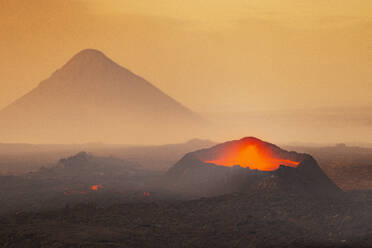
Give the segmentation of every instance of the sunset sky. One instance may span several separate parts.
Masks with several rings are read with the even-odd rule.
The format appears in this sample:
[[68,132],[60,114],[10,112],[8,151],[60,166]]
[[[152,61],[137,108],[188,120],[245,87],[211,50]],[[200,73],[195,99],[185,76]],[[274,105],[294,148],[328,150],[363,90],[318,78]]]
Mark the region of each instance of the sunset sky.
[[331,107],[367,107],[372,105],[372,1],[368,0],[201,0],[182,1],[178,0],[48,0],[0,0],[0,109],[36,86],[80,50],[87,48],[99,49],[121,65],[144,77],[165,92],[197,112],[237,112],[267,110],[295,110]]

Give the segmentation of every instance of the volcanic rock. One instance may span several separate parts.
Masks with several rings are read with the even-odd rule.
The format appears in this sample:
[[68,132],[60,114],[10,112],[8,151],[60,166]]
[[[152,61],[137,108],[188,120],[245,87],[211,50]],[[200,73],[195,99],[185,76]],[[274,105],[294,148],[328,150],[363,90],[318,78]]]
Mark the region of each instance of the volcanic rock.
[[[339,195],[342,191],[336,184],[332,182],[319,166],[314,158],[310,155],[286,151],[274,145],[252,137],[248,137],[240,140],[236,140],[217,145],[213,147],[193,152],[187,154],[171,168],[167,172],[163,180],[163,187],[173,191],[189,194],[195,196],[210,196],[236,192],[246,192],[275,191],[296,193],[322,197],[330,197]],[[249,164],[250,166],[238,164],[234,165],[233,159]],[[253,162],[261,163],[258,169]],[[252,159],[252,163],[248,162]],[[241,156],[236,158],[234,156]],[[225,163],[225,165],[219,163]]]

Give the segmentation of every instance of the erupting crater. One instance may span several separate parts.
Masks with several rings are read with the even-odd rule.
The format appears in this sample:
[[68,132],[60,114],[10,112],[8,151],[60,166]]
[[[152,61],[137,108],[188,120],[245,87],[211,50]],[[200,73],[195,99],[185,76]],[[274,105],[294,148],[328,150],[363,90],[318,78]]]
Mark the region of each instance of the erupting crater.
[[270,171],[277,170],[282,165],[290,167],[297,167],[300,163],[299,159],[293,159],[282,157],[283,153],[276,151],[276,147],[271,144],[263,142],[256,138],[248,137],[242,139],[238,142],[232,143],[227,146],[225,145],[223,149],[217,149],[212,153],[200,153],[199,159],[205,163],[211,163],[216,165],[230,167],[238,165],[244,168],[256,169],[262,171]]
[[162,182],[165,188],[179,193],[183,193],[197,197],[204,196],[212,196],[236,192],[276,192],[281,193],[290,192],[302,195],[306,194],[323,197],[336,196],[342,192],[325,174],[311,155],[284,150],[275,145],[253,137],[246,137],[239,140],[235,140],[222,143],[212,147],[188,153],[173,166],[165,174]]

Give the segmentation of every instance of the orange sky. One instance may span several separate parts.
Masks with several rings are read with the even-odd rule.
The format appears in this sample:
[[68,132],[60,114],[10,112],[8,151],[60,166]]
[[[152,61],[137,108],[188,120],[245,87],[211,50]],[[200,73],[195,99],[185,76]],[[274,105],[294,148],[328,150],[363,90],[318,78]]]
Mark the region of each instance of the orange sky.
[[372,106],[372,0],[229,0],[189,0],[36,0],[30,1],[16,0],[0,0],[0,109],[33,88],[80,50],[87,48],[98,48],[117,62],[147,79],[165,92],[197,112],[242,112],[246,111],[300,109],[345,106]]

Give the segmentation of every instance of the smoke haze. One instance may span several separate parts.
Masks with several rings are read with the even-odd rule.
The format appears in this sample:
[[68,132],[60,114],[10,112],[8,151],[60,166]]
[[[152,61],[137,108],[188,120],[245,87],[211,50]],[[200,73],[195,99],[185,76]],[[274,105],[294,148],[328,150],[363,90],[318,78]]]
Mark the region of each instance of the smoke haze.
[[[371,142],[370,132],[371,82],[372,48],[371,1],[295,1],[252,1],[248,4],[241,0],[192,2],[168,1],[152,2],[81,0],[54,1],[38,0],[30,2],[15,1],[0,1],[0,19],[2,26],[0,33],[0,51],[3,58],[0,63],[0,109],[4,107],[30,91],[69,60],[73,55],[86,48],[97,48],[119,64],[146,79],[159,89],[196,113],[200,113],[205,118],[216,122],[206,136],[215,140],[222,140],[258,133],[259,137],[282,141],[351,142],[357,141]],[[193,137],[186,136],[177,140],[186,140]],[[337,121],[328,122],[334,115]],[[330,116],[329,109],[335,109]]]

